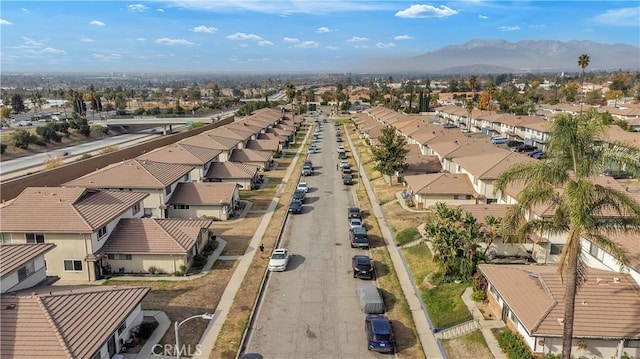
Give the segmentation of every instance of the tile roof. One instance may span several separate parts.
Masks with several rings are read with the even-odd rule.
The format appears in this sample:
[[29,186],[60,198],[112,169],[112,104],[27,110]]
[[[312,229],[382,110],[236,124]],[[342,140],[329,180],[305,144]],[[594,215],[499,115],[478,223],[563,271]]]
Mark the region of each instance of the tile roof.
[[120,220],[118,224],[103,246],[98,252],[102,254],[116,253],[127,254],[178,254],[183,255],[194,246],[202,228],[209,228],[214,220],[208,219],[169,219],[147,218],[131,218]]
[[602,140],[614,142],[619,142],[636,148],[640,148],[640,133],[636,132],[629,132],[624,130],[616,125],[608,125],[605,133]]
[[0,324],[1,336],[0,356],[6,358],[44,358],[48,359],[67,358],[90,358],[111,335],[144,298],[150,290],[149,288],[119,286],[115,287],[99,286],[92,286],[65,291],[63,287],[51,287],[31,288],[27,291],[31,294],[2,295],[0,299],[2,310],[0,314]]
[[238,128],[232,128],[228,126],[222,126],[206,132],[208,135],[213,136],[234,139],[239,140],[244,142],[244,141],[248,140],[251,136],[255,134],[253,131],[247,130],[242,130]]
[[249,140],[247,144],[246,148],[254,150],[263,151],[270,151],[275,152],[279,151],[280,142],[276,139],[261,139],[259,138],[255,140]]
[[196,146],[185,143],[178,143],[161,147],[137,157],[138,160],[146,160],[158,162],[179,164],[198,165],[202,165],[215,160],[222,151],[218,149]]
[[626,232],[620,232],[606,233],[604,234],[607,238],[621,247],[626,252],[626,256],[629,261],[629,266],[636,269],[636,270],[640,271],[640,234],[631,230]]
[[517,165],[524,163],[537,161],[523,154],[500,149],[500,151],[482,154],[457,157],[453,161],[466,171],[475,177],[484,180],[495,180],[505,171]]
[[507,214],[510,209],[514,207],[511,205],[493,203],[491,204],[470,204],[460,205],[460,206],[464,212],[469,213],[480,223],[485,223],[488,216],[492,216],[496,218],[504,218]]
[[467,156],[474,154],[488,153],[503,152],[507,151],[493,144],[492,144],[485,138],[479,139],[463,137],[459,139],[451,141],[445,141],[434,143],[430,143],[429,146],[438,156],[444,157],[450,159],[458,157]]
[[195,168],[193,165],[173,163],[166,163],[146,160],[132,159],[122,162],[113,164],[66,183],[62,185],[67,187],[80,186],[91,188],[161,189],[163,189],[179,180]]
[[90,190],[80,187],[28,187],[22,193],[12,200],[0,206],[0,228],[5,232],[50,233],[54,232],[61,233],[92,233],[113,220],[148,196],[147,193],[124,191],[100,190]]
[[47,252],[55,248],[57,246],[53,243],[29,244],[23,243],[21,244],[0,244],[0,277],[3,277],[15,271],[30,261]]
[[470,181],[468,176],[464,174],[440,173],[429,174],[411,175],[403,177],[403,179],[411,190],[417,194],[430,195],[444,194],[447,195],[470,195],[475,196],[476,194]]
[[[557,266],[521,265],[498,265],[480,264],[478,268],[495,288],[530,334],[539,336],[562,337],[563,327],[561,323],[564,316],[564,286],[557,272]],[[577,291],[575,305],[574,337],[591,338],[621,338],[640,339],[640,291],[636,283],[626,274],[587,268],[587,280]]]
[[223,178],[230,179],[234,178],[243,179],[248,179],[253,177],[257,174],[258,170],[258,166],[247,164],[240,163],[236,162],[226,161],[228,162],[219,162],[213,163],[205,177],[208,178],[214,179],[219,178]]
[[177,204],[196,205],[218,205],[222,203],[231,203],[238,184],[232,183],[203,182],[191,183],[180,183],[177,187],[168,204],[169,205]]
[[288,139],[288,135],[278,135],[274,133],[266,132],[268,133],[262,133],[257,136],[258,141],[259,140],[277,140],[279,143],[284,142]]
[[241,141],[237,139],[215,136],[206,131],[205,133],[187,138],[180,141],[177,143],[185,144],[202,147],[224,151],[235,148]]
[[230,157],[230,161],[237,162],[268,162],[272,157],[272,153],[268,151],[260,151],[249,149],[237,149],[233,151]]

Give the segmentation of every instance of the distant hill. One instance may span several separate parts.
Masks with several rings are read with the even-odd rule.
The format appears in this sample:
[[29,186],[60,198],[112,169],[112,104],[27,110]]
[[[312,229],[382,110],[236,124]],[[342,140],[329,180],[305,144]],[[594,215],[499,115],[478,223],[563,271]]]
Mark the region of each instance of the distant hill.
[[549,40],[532,40],[520,41],[515,43],[502,40],[472,40],[464,44],[449,46],[414,57],[382,60],[374,60],[371,65],[375,71],[394,72],[422,72],[438,74],[495,73],[543,72],[580,71],[576,61],[581,54],[588,54],[590,58],[589,71],[629,70],[634,71],[640,70],[640,47],[623,44],[606,44],[590,41],[570,41],[566,42]]

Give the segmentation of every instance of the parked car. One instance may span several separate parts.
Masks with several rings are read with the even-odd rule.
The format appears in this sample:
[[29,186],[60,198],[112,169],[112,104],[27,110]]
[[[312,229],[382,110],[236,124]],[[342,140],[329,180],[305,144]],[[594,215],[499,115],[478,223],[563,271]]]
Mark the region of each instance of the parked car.
[[359,207],[348,207],[348,219],[355,218],[362,219],[362,215],[361,211]]
[[385,311],[385,307],[383,299],[381,294],[377,287],[373,285],[364,283],[358,285],[356,289],[356,294],[362,311],[367,314],[383,314]]
[[298,214],[302,213],[302,209],[303,205],[302,200],[299,200],[293,199],[290,204],[288,209],[288,213],[289,212],[293,214]]
[[537,147],[531,145],[525,144],[519,146],[514,149],[515,152],[521,152],[519,153],[525,152],[529,152],[533,151],[537,149]]
[[313,170],[312,167],[308,166],[304,165],[306,166],[303,166],[301,173],[304,176],[308,176],[313,174]]
[[314,173],[314,169],[313,164],[311,160],[305,160],[304,165],[303,163],[303,167],[309,167],[311,170],[312,175]]
[[336,141],[340,143],[341,142],[343,142],[342,138],[340,136],[336,138]]
[[345,152],[345,149],[343,145],[339,145],[337,149],[338,152]]
[[270,258],[268,267],[269,271],[286,271],[286,270],[290,257],[288,249],[279,248],[275,250]]
[[543,151],[537,150],[535,150],[530,153],[529,152],[529,157],[531,157],[535,159],[541,159],[545,158],[545,155]]
[[353,183],[353,176],[349,174],[345,174],[344,176],[343,174],[343,184],[346,185],[352,185]]
[[368,344],[368,350],[373,351],[389,353],[395,353],[395,343],[391,323],[386,316],[378,314],[368,314],[365,319],[365,328]]
[[632,174],[631,173],[626,171],[620,170],[606,169],[608,170],[603,171],[603,175],[605,176],[609,176],[615,179],[629,179],[633,178]]
[[352,257],[353,278],[357,278],[366,279],[370,279],[370,280],[374,279],[374,269],[372,260],[368,256],[364,255],[356,255]]
[[302,190],[296,190],[293,195],[292,199],[295,200],[299,200],[303,203],[306,196],[306,192],[305,192]]
[[445,123],[444,125],[443,123],[443,128],[449,129],[452,128],[456,128],[458,127],[454,124],[450,123]]
[[297,186],[296,190],[302,190],[306,193],[308,192],[309,188],[307,183],[305,182],[299,182],[299,184]]
[[350,242],[352,248],[369,248],[369,243],[368,239],[367,230],[363,227],[355,227],[349,232]]
[[508,142],[509,141],[507,136],[496,136],[491,138],[491,142],[494,144],[504,144]]
[[352,173],[352,171],[350,167],[343,167],[342,170],[343,175],[351,175]]
[[345,152],[341,152],[338,154],[338,158],[341,159],[347,159],[347,156]]
[[363,219],[357,218],[349,218],[349,229],[351,230],[356,227],[363,227],[362,220]]
[[309,148],[308,152],[309,154],[313,154],[317,152],[317,147],[315,145],[311,145]]
[[522,141],[512,140],[506,142],[507,147],[518,147],[524,144]]

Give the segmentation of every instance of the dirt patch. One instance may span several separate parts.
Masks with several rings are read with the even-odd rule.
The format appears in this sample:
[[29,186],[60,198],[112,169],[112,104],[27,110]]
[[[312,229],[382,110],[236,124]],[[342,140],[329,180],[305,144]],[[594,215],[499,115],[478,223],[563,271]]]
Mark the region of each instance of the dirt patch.
[[488,300],[484,300],[486,301],[475,301],[476,305],[483,316],[485,320],[493,320],[497,319],[491,310]]
[[[463,358],[486,359],[494,359],[493,355],[486,345],[475,341],[469,340],[466,335],[464,337],[443,341],[443,345],[449,358]],[[472,333],[472,336],[478,334]]]

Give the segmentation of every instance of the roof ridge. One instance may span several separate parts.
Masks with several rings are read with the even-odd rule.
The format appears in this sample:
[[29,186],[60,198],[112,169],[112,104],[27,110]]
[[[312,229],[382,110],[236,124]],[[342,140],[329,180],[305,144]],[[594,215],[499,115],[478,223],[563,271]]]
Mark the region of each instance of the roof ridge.
[[154,181],[155,181],[160,185],[164,187],[166,187],[159,179],[148,170],[146,166],[148,161],[149,162],[153,162],[155,163],[157,161],[147,160],[141,160],[137,158],[131,159],[141,166],[142,170],[152,177]]
[[[71,202],[71,207],[74,212],[81,218],[84,224],[91,230],[93,230],[92,226],[86,219],[78,209],[76,208],[75,203],[80,200],[86,198],[84,197],[90,193],[85,187],[85,190],[81,196],[72,203]],[[105,190],[99,190],[99,191],[91,192],[92,193],[97,193],[100,191],[104,191],[103,193],[107,193],[109,191]]]
[[51,326],[54,334],[58,339],[61,346],[63,350],[67,355],[68,358],[74,358],[74,357],[65,338],[63,336],[59,329],[58,324],[51,315],[47,306],[44,302],[42,297],[38,295],[30,296],[35,297],[36,303],[40,306],[47,321]]
[[[479,178],[483,176],[498,166],[499,164],[510,156],[515,154],[515,152],[506,152],[506,155],[500,160],[494,163],[493,166],[489,167],[486,171],[483,172],[478,176]],[[483,155],[494,155],[494,154],[498,155],[502,155],[504,153],[502,152],[497,152],[493,153],[488,153]]]
[[178,246],[182,248],[186,251],[188,251],[188,248],[187,248],[178,241],[173,234],[168,231],[168,230],[160,223],[166,221],[164,220],[169,220],[182,219],[180,218],[167,218],[161,219],[157,218],[153,218],[153,222],[159,227],[161,228],[163,232],[167,234]]

